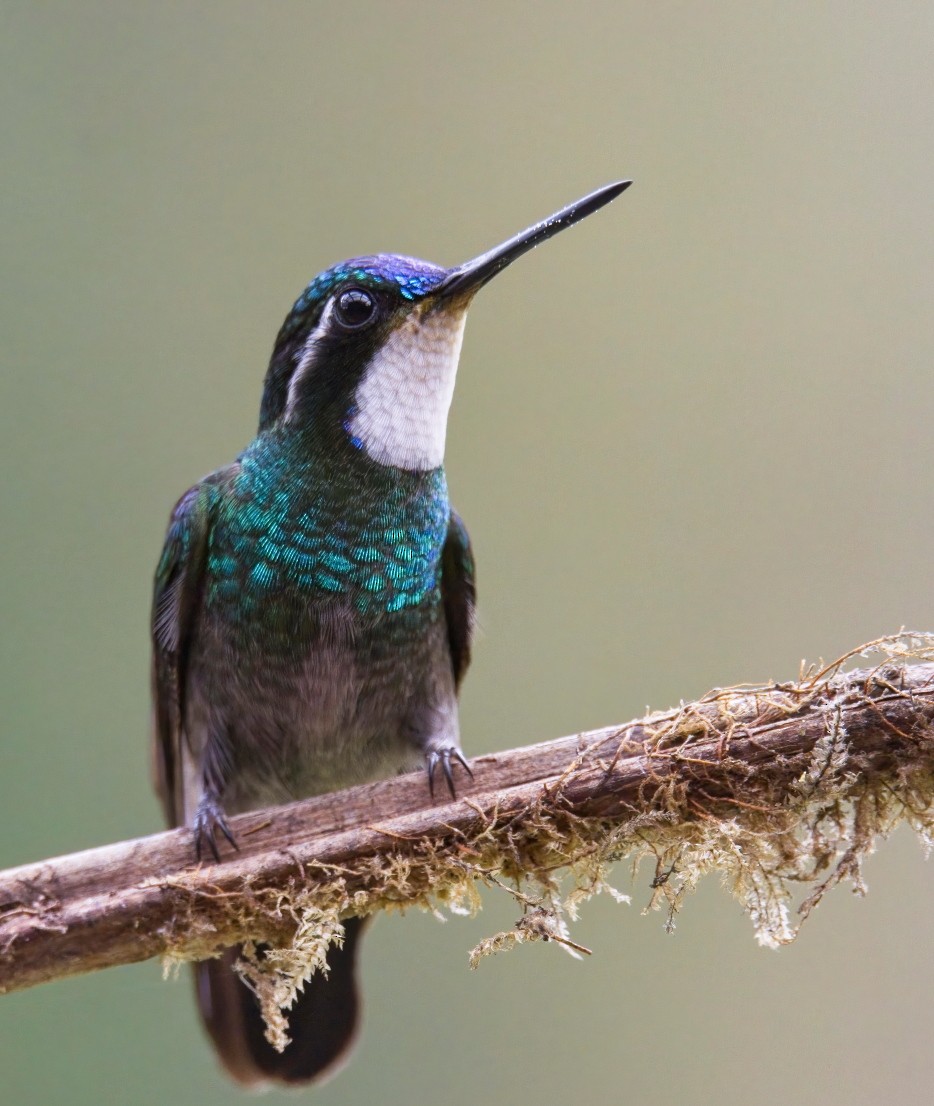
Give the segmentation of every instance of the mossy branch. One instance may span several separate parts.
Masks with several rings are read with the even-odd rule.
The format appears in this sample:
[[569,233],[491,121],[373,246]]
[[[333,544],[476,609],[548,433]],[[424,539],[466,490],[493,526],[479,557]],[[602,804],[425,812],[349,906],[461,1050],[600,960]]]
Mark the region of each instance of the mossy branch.
[[[241,850],[218,864],[193,864],[191,836],[183,829],[0,872],[0,992],[17,990],[65,976],[157,956],[184,961],[206,957],[231,944],[247,942],[243,970],[260,989],[275,1039],[284,1039],[274,1023],[304,977],[320,965],[328,940],[340,939],[340,918],[387,908],[477,909],[480,885],[503,887],[522,905],[516,929],[481,942],[473,959],[526,939],[553,939],[578,952],[564,925],[582,899],[608,888],[608,865],[623,858],[653,863],[649,905],[674,913],[702,874],[717,869],[748,912],[763,944],[786,943],[829,888],[844,878],[860,889],[860,861],[900,820],[908,821],[930,846],[934,825],[934,635],[902,634],[866,645],[827,667],[804,670],[795,682],[714,690],[699,700],[628,724],[473,759],[474,780],[461,779],[458,798],[430,800],[424,774],[415,774],[232,819]],[[843,672],[844,661],[874,652],[883,658],[874,668]],[[804,880],[809,891],[794,912],[791,891]],[[252,952],[256,940],[275,946],[265,957]]]

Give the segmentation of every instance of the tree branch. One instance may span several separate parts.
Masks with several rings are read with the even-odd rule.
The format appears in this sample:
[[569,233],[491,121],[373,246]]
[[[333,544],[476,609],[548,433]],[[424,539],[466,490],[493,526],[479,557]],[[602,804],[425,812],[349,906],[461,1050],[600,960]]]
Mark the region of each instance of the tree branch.
[[[788,684],[715,690],[697,702],[618,726],[473,759],[474,781],[460,777],[457,801],[430,800],[424,774],[409,775],[231,819],[240,850],[219,864],[194,865],[191,834],[182,829],[0,872],[0,993],[158,955],[195,960],[242,941],[266,941],[293,955],[277,967],[296,981],[313,970],[339,918],[394,906],[475,907],[478,883],[505,887],[523,904],[517,928],[481,944],[478,955],[533,937],[568,941],[561,916],[590,894],[606,889],[606,866],[624,857],[653,862],[652,904],[674,911],[703,872],[725,870],[764,943],[777,944],[794,938],[789,889],[808,879],[814,888],[798,909],[800,920],[841,877],[859,882],[859,860],[900,820],[907,820],[930,842],[934,823],[934,637],[902,635],[871,644],[885,655],[878,667],[841,674],[841,662]],[[571,890],[559,895],[559,876],[569,873]]]

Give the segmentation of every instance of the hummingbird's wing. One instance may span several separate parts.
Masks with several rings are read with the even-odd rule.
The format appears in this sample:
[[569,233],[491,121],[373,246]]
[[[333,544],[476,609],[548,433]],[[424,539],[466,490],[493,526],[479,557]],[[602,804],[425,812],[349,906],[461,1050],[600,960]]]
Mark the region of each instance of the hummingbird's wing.
[[442,574],[441,585],[455,684],[458,688],[470,662],[471,644],[475,622],[476,589],[474,561],[468,533],[459,515],[452,509],[450,513],[449,526],[442,554]]
[[155,781],[169,824],[178,825],[184,816],[181,792],[181,723],[184,713],[187,659],[202,584],[213,517],[225,484],[238,466],[232,465],[211,474],[187,491],[176,504],[171,515],[163,551],[156,571],[151,624],[153,647],[152,679],[154,712],[153,756]]

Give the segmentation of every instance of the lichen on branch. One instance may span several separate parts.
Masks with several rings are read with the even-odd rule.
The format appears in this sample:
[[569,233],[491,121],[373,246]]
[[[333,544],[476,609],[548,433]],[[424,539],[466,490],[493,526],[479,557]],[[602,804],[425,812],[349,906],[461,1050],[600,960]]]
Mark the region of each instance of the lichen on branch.
[[[611,868],[628,860],[634,873],[651,865],[647,909],[664,909],[668,926],[701,876],[715,871],[748,913],[760,942],[771,947],[789,942],[826,892],[843,879],[862,892],[861,861],[900,821],[908,822],[928,850],[934,840],[934,635],[901,633],[853,650],[832,664],[804,667],[795,681],[716,689],[699,700],[631,723],[474,759],[474,780],[452,801],[431,801],[420,775],[399,778],[233,819],[241,851],[218,865],[192,865],[189,835],[182,830],[0,873],[0,991],[16,989],[79,971],[161,955],[175,961],[203,958],[233,944],[246,944],[240,970],[261,997],[273,1043],[284,1046],[288,1006],[310,973],[321,968],[328,942],[340,938],[342,918],[413,906],[440,912],[476,912],[483,886],[512,895],[521,918],[512,929],[484,940],[471,954],[471,962],[528,940],[551,940],[574,954],[587,954],[570,930],[580,904],[596,893],[612,892]],[[875,659],[874,667],[845,670],[858,657]]]

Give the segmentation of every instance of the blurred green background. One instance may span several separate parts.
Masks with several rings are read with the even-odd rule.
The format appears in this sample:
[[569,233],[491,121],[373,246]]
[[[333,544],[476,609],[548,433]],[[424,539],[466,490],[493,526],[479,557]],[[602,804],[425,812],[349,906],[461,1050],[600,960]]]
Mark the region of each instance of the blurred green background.
[[[253,434],[264,367],[279,323],[311,275],[345,255],[393,249],[452,265],[612,178],[632,175],[637,184],[609,209],[515,265],[472,309],[449,435],[448,479],[477,548],[483,633],[463,698],[464,747],[476,754],[629,718],[725,683],[795,676],[801,658],[828,657],[902,625],[934,630],[930,456],[934,361],[932,204],[934,7],[922,3],[599,4],[28,3],[5,0],[0,9],[0,112],[3,134],[0,623],[0,865],[19,863],[160,829],[148,781],[148,614],[151,575],[173,499],[202,473],[230,460]],[[589,904],[574,934],[596,954],[577,964],[553,946],[530,946],[467,971],[466,949],[515,918],[514,905],[492,895],[480,918],[441,925],[421,914],[379,919],[363,951],[367,1024],[352,1065],[316,1095],[320,1103],[569,1102],[868,1103],[927,1100],[931,1092],[931,871],[909,834],[897,834],[868,865],[868,899],[835,891],[790,949],[761,951],[738,905],[708,880],[666,937],[660,915],[641,916],[649,876],[617,878],[634,905]],[[187,978],[164,984],[152,962],[0,998],[0,1070],[4,1103],[233,1103],[240,1094],[223,1080],[197,1026]]]

